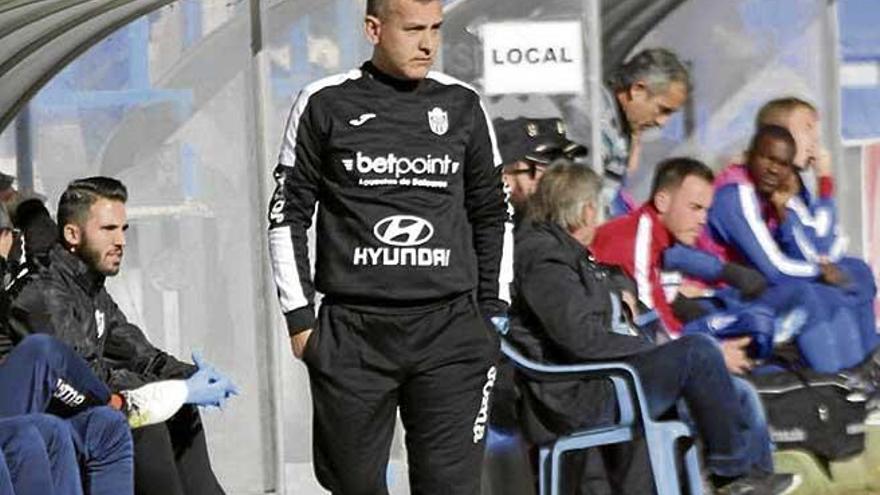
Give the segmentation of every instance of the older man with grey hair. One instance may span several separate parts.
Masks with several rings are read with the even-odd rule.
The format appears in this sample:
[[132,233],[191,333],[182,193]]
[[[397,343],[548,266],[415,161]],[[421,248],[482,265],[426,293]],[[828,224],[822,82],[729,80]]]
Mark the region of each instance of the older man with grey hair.
[[[673,411],[679,398],[685,401],[706,451],[705,464],[719,493],[782,493],[794,483],[791,476],[751,472],[748,427],[719,346],[709,336],[688,335],[658,347],[635,328],[624,301],[631,298],[634,284],[618,271],[595,262],[589,250],[602,212],[599,177],[590,169],[560,159],[546,171],[532,199],[525,224],[520,227],[516,239],[514,292],[510,339],[529,358],[544,363],[563,364],[622,359],[638,369],[652,417],[659,417]],[[601,381],[540,382],[525,376],[523,422],[526,435],[539,444],[554,436],[613,419],[615,413],[608,385]],[[631,456],[617,456],[608,465],[613,493],[645,493],[644,487],[633,488],[624,474],[642,461]]]
[[648,129],[665,125],[673,113],[679,110],[687,99],[690,85],[690,77],[686,67],[673,52],[662,48],[650,48],[637,53],[619,67],[608,79],[600,100],[601,156],[604,171],[603,178],[603,195],[608,213],[612,216],[618,216],[632,210],[635,204],[625,189],[627,179],[638,169],[642,132]]

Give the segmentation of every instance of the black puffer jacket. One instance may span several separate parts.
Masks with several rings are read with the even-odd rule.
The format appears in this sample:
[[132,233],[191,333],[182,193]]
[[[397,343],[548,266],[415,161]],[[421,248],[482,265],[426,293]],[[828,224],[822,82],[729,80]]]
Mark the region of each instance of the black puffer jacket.
[[[538,362],[556,364],[572,364],[623,359],[653,348],[654,344],[642,336],[612,333],[612,304],[610,295],[633,284],[617,270],[594,262],[588,251],[557,225],[547,224],[525,224],[518,230],[515,245],[515,275],[509,339],[527,357]],[[540,443],[590,424],[608,421],[614,413],[610,383],[604,380],[537,381],[520,376],[518,380],[523,397],[521,414],[527,434],[532,440]]]
[[153,346],[138,327],[129,322],[104,287],[105,277],[89,268],[82,260],[57,245],[49,253],[47,266],[17,281],[9,291],[10,303],[8,329],[10,335],[16,343],[30,333],[45,333],[53,335],[71,346],[113,390],[124,390],[162,379],[186,378],[196,370],[195,366],[180,361]]
[[0,206],[0,228],[14,227],[21,231],[21,235],[15,237],[12,247],[6,258],[0,258],[0,277],[4,290],[0,291],[0,358],[11,351],[14,344],[7,327],[10,300],[6,289],[15,280],[25,273],[39,269],[47,264],[49,251],[57,242],[57,227],[41,199],[35,197],[22,200],[8,212],[4,206]]

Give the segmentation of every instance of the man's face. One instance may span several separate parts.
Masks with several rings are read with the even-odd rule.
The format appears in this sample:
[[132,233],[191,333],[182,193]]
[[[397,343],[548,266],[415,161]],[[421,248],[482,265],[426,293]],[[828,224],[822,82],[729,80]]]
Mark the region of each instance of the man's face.
[[374,46],[372,62],[381,70],[399,79],[412,80],[423,79],[433,64],[440,42],[440,29],[443,19],[442,2],[438,0],[427,2],[422,2],[415,0],[387,0],[377,16],[366,16],[365,27],[367,37]]
[[687,97],[687,88],[682,82],[673,82],[668,85],[665,92],[653,93],[644,82],[639,81],[632,85],[622,96],[620,102],[627,119],[630,128],[635,132],[640,132],[653,127],[662,127],[668,120],[684,103]]
[[819,146],[819,122],[817,114],[813,110],[800,106],[790,113],[784,125],[791,133],[795,140],[797,149],[792,163],[798,168],[804,168],[813,165],[817,157]]
[[541,178],[546,170],[546,166],[538,164],[531,164],[525,161],[518,161],[510,165],[505,167],[503,173],[503,179],[510,190],[510,201],[516,209],[520,209],[534,193]]
[[581,213],[581,225],[574,229],[569,229],[569,233],[578,243],[587,249],[591,245],[595,237],[596,231],[602,220],[599,210],[596,204],[592,204],[588,203],[583,206]]
[[765,136],[759,140],[748,154],[748,169],[755,183],[757,191],[764,196],[769,196],[783,184],[793,170],[792,164],[795,154],[794,148],[787,142],[781,139]]
[[659,191],[655,196],[654,202],[660,214],[661,221],[674,238],[685,245],[694,245],[706,223],[708,210],[713,200],[713,185],[700,177],[691,175],[686,177],[678,188]]
[[125,232],[128,227],[125,204],[119,201],[100,198],[90,207],[88,218],[81,229],[78,245],[74,245],[75,253],[93,269],[106,276],[112,276],[117,274],[120,268],[125,245]]

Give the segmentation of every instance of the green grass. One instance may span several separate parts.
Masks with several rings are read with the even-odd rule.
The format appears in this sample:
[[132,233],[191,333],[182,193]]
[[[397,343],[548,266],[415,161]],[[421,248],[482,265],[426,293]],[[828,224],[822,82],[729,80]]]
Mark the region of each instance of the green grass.
[[801,475],[803,483],[793,495],[857,495],[880,494],[880,427],[868,427],[865,450],[860,454],[849,459],[832,462],[830,468],[830,476],[820,466],[812,455],[802,451],[789,450],[774,452],[774,461],[778,472],[796,473]]

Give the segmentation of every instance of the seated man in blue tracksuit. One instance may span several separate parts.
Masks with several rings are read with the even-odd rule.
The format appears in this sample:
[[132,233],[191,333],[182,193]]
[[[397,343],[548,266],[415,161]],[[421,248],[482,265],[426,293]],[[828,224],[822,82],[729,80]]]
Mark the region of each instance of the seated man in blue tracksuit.
[[775,237],[783,253],[791,258],[818,264],[833,263],[844,273],[850,282],[843,292],[845,312],[853,313],[861,332],[863,348],[876,348],[878,341],[876,333],[873,306],[876,289],[873,273],[863,260],[845,255],[849,240],[838,224],[838,216],[834,196],[834,180],[830,153],[822,147],[819,136],[819,115],[817,109],[807,101],[793,97],[784,97],[767,102],[758,113],[757,126],[778,125],[790,131],[797,146],[792,168],[783,168],[779,185],[773,196],[781,220]]
[[791,170],[796,144],[788,130],[778,126],[766,126],[759,129],[752,141],[745,166],[733,166],[722,175],[737,178],[717,187],[715,202],[709,213],[708,242],[703,245],[727,259],[743,260],[758,269],[768,280],[776,300],[799,300],[807,320],[796,340],[805,363],[818,371],[833,372],[859,364],[877,345],[871,305],[876,288],[871,280],[860,280],[848,264],[822,260],[812,261],[791,256],[780,247],[779,237],[785,230],[782,226],[796,216],[788,213],[787,204],[790,197],[778,193]]
[[[12,469],[12,463],[8,462],[17,493],[43,493],[43,488],[37,489],[46,479],[51,480],[54,493],[75,494],[83,493],[84,483],[89,494],[120,494],[133,493],[132,477],[133,473],[131,436],[125,416],[108,406],[110,396],[106,389],[83,361],[57,340],[46,336],[34,336],[26,339],[14,349],[0,365],[0,424],[8,428],[0,428],[0,438],[13,444],[4,443],[4,453],[9,454],[23,425],[34,428],[41,436],[43,449],[48,456],[50,477],[41,469],[20,472]],[[33,457],[33,445],[23,451]],[[81,462],[84,470],[81,477],[78,466]],[[36,480],[32,472],[42,473]]]
[[[10,472],[4,455],[0,455],[0,494],[4,495],[13,494],[15,493]],[[2,446],[0,446],[0,452],[2,452]]]
[[759,110],[756,122],[756,129],[769,124],[786,128],[795,140],[796,150],[792,168],[783,171],[787,173],[777,190],[780,204],[785,204],[788,218],[781,223],[776,237],[784,253],[795,258],[815,262],[826,260],[836,263],[844,257],[848,240],[839,227],[834,195],[834,181],[831,155],[821,144],[819,133],[820,125],[818,111],[814,105],[798,97],[783,97],[769,101]]
[[[59,342],[47,336],[27,337],[0,365],[0,444],[5,455],[15,493],[49,493],[82,494],[84,484],[89,494],[133,494],[132,478],[133,474],[131,436],[124,416],[106,405],[110,401],[101,384],[84,362]],[[64,419],[46,411],[66,415]],[[81,477],[79,468],[80,462],[84,470]],[[34,442],[33,433],[37,434],[38,441]]]
[[[768,223],[780,251],[792,259],[816,263],[831,262],[841,269],[852,282],[844,293],[807,287],[793,281],[783,284],[773,284],[770,291],[758,300],[758,305],[772,308],[777,341],[785,341],[802,329],[810,331],[810,337],[798,339],[809,364],[824,371],[837,371],[843,363],[859,360],[859,349],[876,348],[872,304],[876,289],[870,268],[862,260],[843,256],[848,240],[837,224],[837,213],[833,196],[833,176],[828,152],[821,147],[818,134],[818,112],[812,104],[798,98],[786,97],[769,101],[759,111],[755,126],[778,125],[789,130],[797,145],[793,165],[785,168],[774,197],[781,213]],[[731,315],[743,311],[753,312],[754,305],[744,300],[737,291],[726,288],[709,291],[711,296],[681,307],[686,312],[681,318],[689,319],[708,310],[722,312],[715,321],[732,322]],[[665,261],[667,269],[681,270],[701,280],[717,279],[724,263],[706,254],[678,246],[668,250]],[[846,358],[841,359],[838,351],[826,353],[822,342],[828,338],[817,338],[838,327],[862,328],[862,345],[847,345],[845,336],[854,337],[852,333],[844,331],[833,340]],[[733,165],[723,172],[717,183],[718,189],[729,184],[750,182],[744,166]],[[827,299],[843,296],[842,304],[828,304]],[[723,249],[717,251],[711,242],[707,242],[711,250],[726,255]],[[764,204],[761,213],[769,211]]]
[[48,424],[43,424],[44,428],[38,428],[38,418],[34,417],[20,416],[0,420],[0,480],[0,495],[15,495],[67,493],[81,494],[78,470],[70,436],[61,429],[48,427]]
[[[95,495],[121,495],[133,493],[133,455],[131,435],[126,418],[117,409],[120,405],[117,399],[80,357],[64,344],[49,335],[27,336],[0,364],[0,441],[16,493],[55,493],[78,494],[83,493]],[[211,379],[214,373],[207,364],[195,359],[201,369],[189,380],[157,382],[132,391],[127,396],[135,409],[123,408],[133,426],[162,421],[175,412],[182,403],[174,398],[178,388],[184,391],[185,403],[217,405],[224,396],[227,385]],[[40,442],[34,443],[22,429],[31,429],[40,435]],[[40,449],[49,464],[41,462]],[[47,491],[45,481],[50,479],[52,487]],[[34,459],[32,464],[23,464],[25,458]],[[81,463],[83,471],[81,476],[78,467]]]

